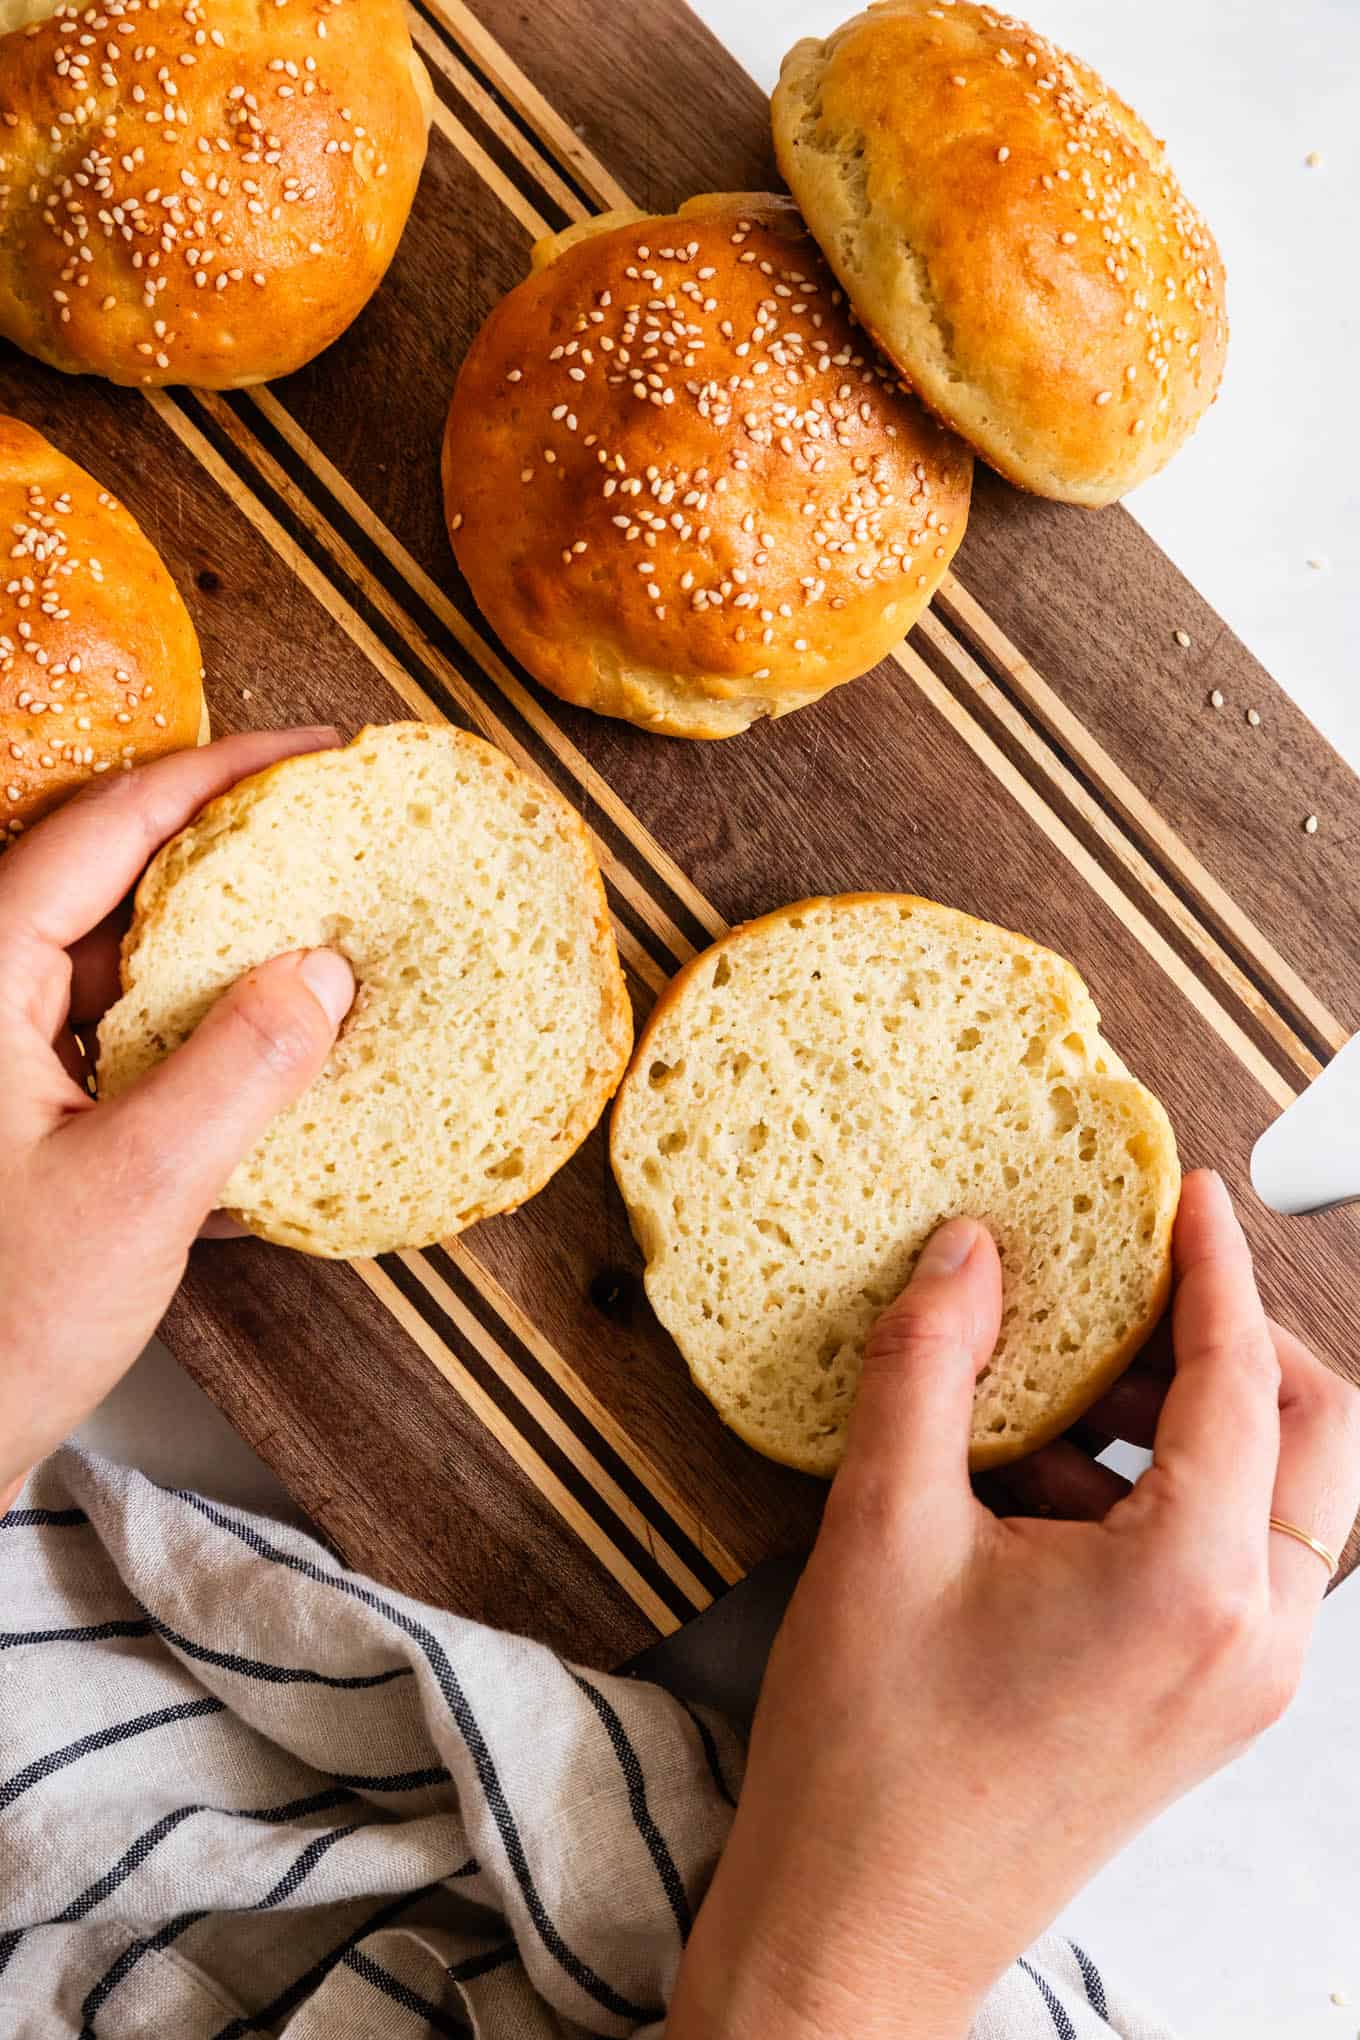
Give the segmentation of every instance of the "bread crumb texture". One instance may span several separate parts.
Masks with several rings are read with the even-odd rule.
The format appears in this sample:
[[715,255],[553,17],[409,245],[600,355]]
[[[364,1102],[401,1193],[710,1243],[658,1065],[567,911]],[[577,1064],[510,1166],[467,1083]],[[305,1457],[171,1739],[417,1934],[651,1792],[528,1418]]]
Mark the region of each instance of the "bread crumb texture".
[[869,1328],[904,1286],[927,1237],[947,1217],[970,1214],[991,1228],[1003,1257],[1004,1311],[1000,1342],[976,1389],[971,1458],[976,1467],[1013,1459],[1063,1430],[1123,1368],[1162,1311],[1169,1289],[1170,1237],[1180,1183],[1173,1132],[1161,1104],[1131,1076],[1099,1033],[1099,1015],[1082,980],[1067,962],[1023,937],[905,894],[807,900],[737,930],[684,969],[655,1009],[618,1097],[612,1127],[613,1166],[646,1264],[646,1290],[704,1393],[745,1441],[776,1460],[828,1477],[839,1464]]
[[346,748],[288,759],[233,788],[160,852],[141,883],[122,961],[124,993],[99,1028],[99,1094],[115,1097],[186,1038],[229,984],[266,958],[299,948],[330,946],[349,958],[358,984],[355,1002],[322,1073],[230,1177],[221,1202],[254,1233],[314,1254],[344,1258],[427,1244],[526,1200],[565,1162],[593,1127],[619,1080],[631,1045],[631,1015],[597,865],[582,822],[569,805],[480,740],[453,729],[401,724],[365,730]]

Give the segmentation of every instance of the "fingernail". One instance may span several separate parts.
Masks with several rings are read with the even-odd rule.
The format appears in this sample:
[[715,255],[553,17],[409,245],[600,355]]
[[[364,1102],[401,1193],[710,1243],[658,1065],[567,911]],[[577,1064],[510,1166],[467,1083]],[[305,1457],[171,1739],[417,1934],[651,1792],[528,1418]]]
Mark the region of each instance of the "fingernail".
[[929,1276],[943,1276],[956,1273],[968,1259],[976,1241],[978,1226],[976,1221],[966,1218],[948,1220],[938,1228],[927,1242],[918,1259],[915,1274]]
[[307,953],[300,966],[300,975],[334,1027],[338,1027],[352,1004],[355,992],[355,983],[352,971],[347,961],[335,951],[321,949]]

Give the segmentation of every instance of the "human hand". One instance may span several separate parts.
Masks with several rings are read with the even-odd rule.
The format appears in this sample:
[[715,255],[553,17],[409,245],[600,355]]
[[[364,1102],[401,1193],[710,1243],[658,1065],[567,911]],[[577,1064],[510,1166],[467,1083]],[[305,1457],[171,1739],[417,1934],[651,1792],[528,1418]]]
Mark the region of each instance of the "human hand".
[[968,1219],[942,1226],[870,1341],[845,1463],[831,1490],[821,1535],[771,1655],[734,1828],[687,1950],[667,2028],[668,2040],[794,2040],[836,2034],[953,2040],[966,2033],[987,1989],[1102,1864],[1160,1809],[1243,1749],[1292,1697],[1328,1574],[1315,1553],[1267,1528],[1274,1513],[1341,1551],[1360,1505],[1360,1397],[1263,1313],[1247,1245],[1218,1176],[1187,1177],[1175,1234],[1174,1376],[1136,1368],[1090,1414],[1095,1427],[1153,1447],[1154,1464],[1133,1487],[1063,1443],[1027,1462],[1026,1483],[1067,1495],[1076,1520],[995,1516],[970,1491],[966,1466],[973,1380],[995,1345],[1002,1302],[999,1263],[989,1235]]
[[309,729],[238,736],[99,781],[39,825],[0,858],[0,1479],[1,1514],[32,1465],[61,1440],[121,1376],[151,1335],[182,1277],[188,1250],[229,1174],[270,1122],[319,1072],[353,996],[353,978],[343,958],[324,950],[279,957],[250,972],[222,997],[189,1041],[118,1100],[96,1104],[85,1087],[82,1051],[73,1029],[93,1023],[118,995],[119,909],[152,854],[211,798],[283,756],[334,744],[334,730]]

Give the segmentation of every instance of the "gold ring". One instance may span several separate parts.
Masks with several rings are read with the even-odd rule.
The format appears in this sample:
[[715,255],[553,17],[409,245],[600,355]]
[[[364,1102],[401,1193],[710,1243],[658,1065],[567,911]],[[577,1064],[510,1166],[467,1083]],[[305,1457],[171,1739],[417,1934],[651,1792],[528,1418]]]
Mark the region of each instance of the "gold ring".
[[1286,1535],[1302,1544],[1323,1561],[1328,1570],[1329,1578],[1338,1571],[1340,1561],[1326,1546],[1301,1527],[1272,1515],[1269,1520],[1269,1528]]

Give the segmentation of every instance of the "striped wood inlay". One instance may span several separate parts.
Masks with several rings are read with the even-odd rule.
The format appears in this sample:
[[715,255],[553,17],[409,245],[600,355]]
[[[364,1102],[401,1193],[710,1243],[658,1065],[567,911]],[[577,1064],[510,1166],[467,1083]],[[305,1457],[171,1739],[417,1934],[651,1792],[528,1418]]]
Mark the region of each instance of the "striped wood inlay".
[[453,1388],[484,1427],[661,1634],[672,1634],[680,1625],[679,1619],[530,1443],[376,1262],[356,1259],[348,1264]]
[[1189,848],[971,594],[950,574],[934,599],[946,617],[981,646],[997,672],[1005,675],[1047,728],[1190,887],[1237,943],[1273,980],[1280,993],[1309,1022],[1332,1052],[1343,1046],[1349,1035],[1343,1026]]

